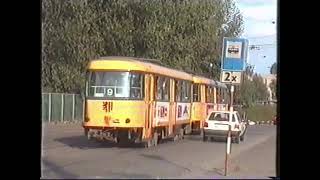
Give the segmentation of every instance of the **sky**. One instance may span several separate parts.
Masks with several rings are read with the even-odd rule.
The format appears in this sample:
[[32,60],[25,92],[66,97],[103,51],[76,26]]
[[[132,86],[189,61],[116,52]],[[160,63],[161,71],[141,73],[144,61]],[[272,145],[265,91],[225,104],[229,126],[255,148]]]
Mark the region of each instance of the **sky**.
[[[249,45],[261,45],[259,50],[249,50],[248,54],[248,63],[254,66],[254,71],[262,75],[270,74],[270,68],[273,63],[277,61],[277,41],[276,36],[277,30],[276,26],[277,16],[277,0],[235,0],[236,4],[240,10],[243,16],[244,24],[244,31],[241,37],[249,40]],[[275,24],[272,23],[274,20]]]

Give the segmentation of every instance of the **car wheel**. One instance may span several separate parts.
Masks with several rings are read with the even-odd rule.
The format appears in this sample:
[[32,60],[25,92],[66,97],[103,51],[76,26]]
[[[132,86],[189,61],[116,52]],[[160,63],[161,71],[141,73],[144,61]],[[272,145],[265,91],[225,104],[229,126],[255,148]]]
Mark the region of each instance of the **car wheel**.
[[241,141],[244,141],[246,133],[247,128],[246,127],[241,137],[240,138]]
[[184,139],[184,129],[180,129],[179,136],[180,141],[181,140]]
[[240,143],[240,135],[237,135],[235,138],[235,143],[238,144]]
[[215,137],[211,137],[210,140],[211,141],[216,141]]
[[244,138],[245,134],[244,133],[241,137],[240,135],[240,141],[244,141],[245,137]]
[[206,142],[208,138],[208,137],[204,135],[203,138],[203,142]]
[[206,133],[202,132],[202,137],[201,135],[203,142],[207,141],[207,138],[209,137],[205,136],[205,134]]
[[149,148],[152,147],[153,143],[153,141],[154,140],[151,139],[147,140],[145,143],[144,141],[144,146],[145,148]]
[[156,146],[158,145],[158,134],[156,131],[153,136],[153,145]]
[[200,132],[200,136],[203,137],[204,135],[204,129],[201,129]]
[[88,132],[90,132],[89,129],[84,129],[84,133],[87,139],[87,140],[91,140],[91,138],[92,138],[90,133]]
[[200,132],[200,138],[201,136],[204,143],[207,139],[206,135],[205,137],[204,129],[201,129]]

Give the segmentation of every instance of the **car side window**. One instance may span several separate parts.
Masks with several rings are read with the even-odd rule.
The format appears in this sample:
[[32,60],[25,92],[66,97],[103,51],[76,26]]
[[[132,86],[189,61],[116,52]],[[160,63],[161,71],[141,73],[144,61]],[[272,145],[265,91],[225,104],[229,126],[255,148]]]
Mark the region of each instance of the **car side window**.
[[237,118],[240,124],[241,119],[239,113],[236,113]]
[[232,121],[233,122],[238,122],[238,116],[237,118],[236,114],[233,114],[232,118],[233,116]]
[[227,113],[211,113],[211,114],[208,120],[225,121],[229,121],[229,114]]

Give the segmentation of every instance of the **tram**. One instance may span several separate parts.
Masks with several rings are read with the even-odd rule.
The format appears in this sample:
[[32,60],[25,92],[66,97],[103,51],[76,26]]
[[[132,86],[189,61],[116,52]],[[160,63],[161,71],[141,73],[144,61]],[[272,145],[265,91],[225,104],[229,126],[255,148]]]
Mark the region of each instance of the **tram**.
[[216,81],[167,67],[154,63],[154,60],[140,58],[126,57],[102,57],[102,58],[91,60],[88,65],[86,79],[85,114],[83,125],[85,134],[89,139],[94,137],[102,139],[114,140],[118,144],[132,142],[138,143],[143,142],[146,147],[155,146],[162,140],[168,138],[172,138],[176,140],[182,139],[185,134],[189,134],[196,130],[202,128],[202,123],[206,116],[210,110],[227,108],[227,104],[224,104],[228,89],[225,85]]

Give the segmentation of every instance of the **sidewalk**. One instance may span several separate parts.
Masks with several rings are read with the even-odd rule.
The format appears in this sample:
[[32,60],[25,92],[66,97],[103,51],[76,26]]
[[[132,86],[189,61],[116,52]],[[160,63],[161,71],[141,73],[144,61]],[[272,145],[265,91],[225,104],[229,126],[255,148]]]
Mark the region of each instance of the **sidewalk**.
[[239,155],[232,157],[232,153],[229,165],[228,176],[224,176],[224,164],[220,164],[217,169],[209,172],[202,171],[192,172],[178,178],[190,178],[194,179],[195,178],[200,179],[198,178],[205,179],[271,179],[271,177],[275,177],[276,173],[276,136],[271,136],[266,140],[243,152]]
[[230,167],[230,171],[229,171],[231,176],[240,177],[259,177],[263,178],[268,177],[275,177],[276,173],[276,136],[272,136],[265,141],[255,146],[255,147],[250,149],[250,151],[246,151],[241,154],[241,156],[237,156],[233,158],[231,156]]

